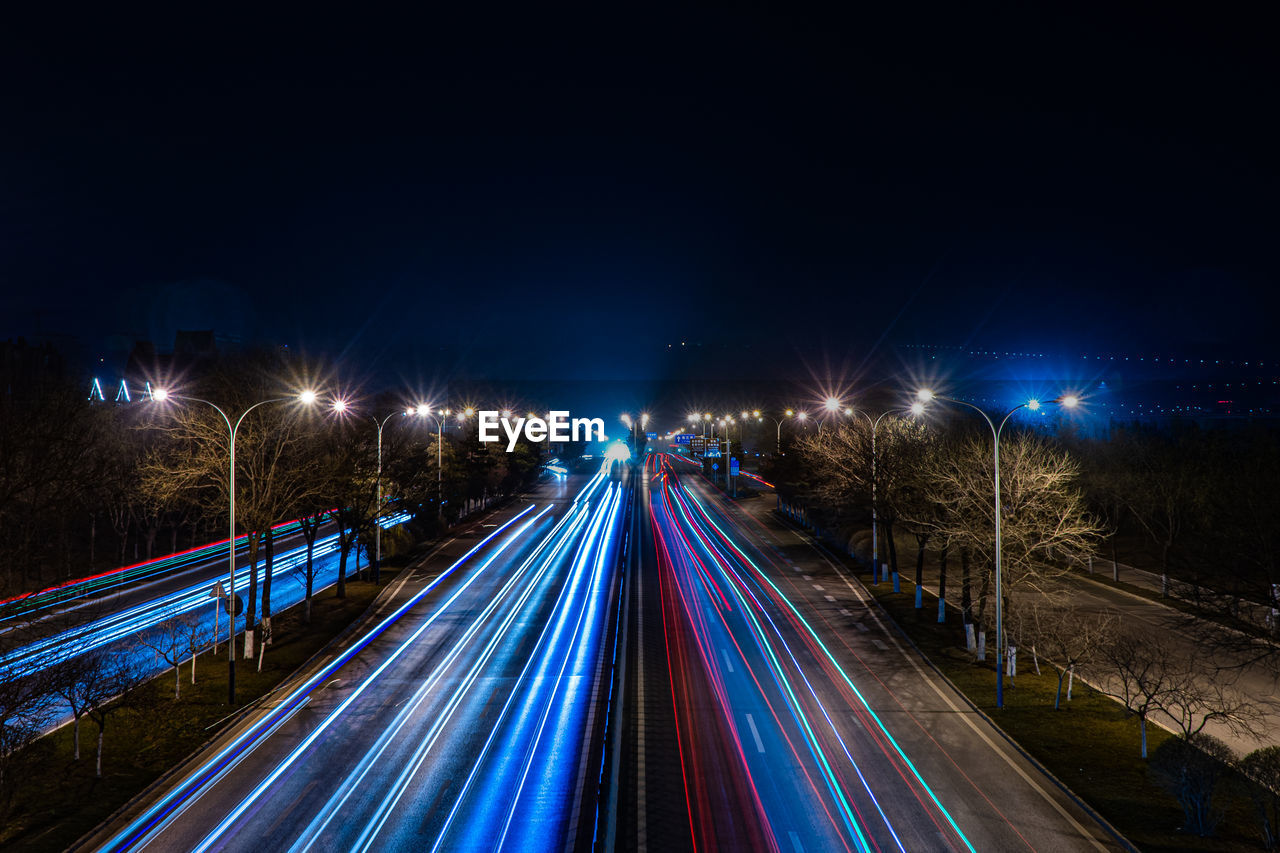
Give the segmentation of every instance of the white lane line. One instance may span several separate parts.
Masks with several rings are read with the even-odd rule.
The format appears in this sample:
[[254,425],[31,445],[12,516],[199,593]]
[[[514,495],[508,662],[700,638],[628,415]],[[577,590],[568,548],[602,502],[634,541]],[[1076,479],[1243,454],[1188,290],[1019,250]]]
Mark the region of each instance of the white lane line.
[[798,834],[794,831],[789,831],[789,835],[794,849],[797,853],[804,853],[804,849],[800,841]]
[[759,753],[764,753],[765,749],[753,719],[752,714],[749,713],[745,715]]
[[854,623],[855,627],[861,632],[868,632],[868,629],[866,625],[859,621]]
[[731,674],[735,671],[729,655],[728,654],[726,649],[722,648],[721,650],[728,670]]
[[813,579],[811,575],[806,575],[801,576],[804,577],[802,578],[808,581],[812,581]]
[[851,616],[852,614],[847,609],[843,608],[839,611],[841,615],[847,616]]
[[834,596],[828,594],[823,596],[824,599],[829,602],[834,603],[836,600]]
[[798,567],[793,565],[791,568],[792,568],[792,570],[798,573],[802,570]]
[[881,639],[874,637],[870,639],[874,646],[880,650],[884,651],[888,651],[888,647]]
[[814,590],[819,591],[824,591],[825,589],[824,587],[818,584],[813,584],[812,586]]

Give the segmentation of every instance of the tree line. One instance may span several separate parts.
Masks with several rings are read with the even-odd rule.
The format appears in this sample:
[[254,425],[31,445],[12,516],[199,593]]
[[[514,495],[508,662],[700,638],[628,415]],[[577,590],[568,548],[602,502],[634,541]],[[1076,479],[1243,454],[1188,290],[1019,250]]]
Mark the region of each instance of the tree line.
[[[1266,698],[1248,694],[1239,683],[1246,666],[1280,671],[1280,647],[1274,617],[1280,580],[1280,434],[1266,425],[1248,424],[1236,429],[1206,430],[1189,423],[1161,430],[1135,425],[1116,426],[1104,437],[1029,429],[1006,430],[1000,441],[1002,590],[1006,649],[1022,650],[1038,673],[1042,661],[1058,670],[1055,708],[1061,708],[1077,675],[1084,674],[1119,701],[1137,722],[1140,755],[1147,760],[1147,723],[1155,719],[1178,735],[1149,757],[1151,773],[1183,806],[1189,831],[1210,835],[1221,815],[1213,800],[1224,777],[1250,778],[1262,833],[1269,848],[1277,844],[1280,750],[1264,748],[1240,760],[1205,729],[1212,725],[1243,735],[1260,735]],[[804,506],[806,519],[869,558],[873,509],[880,560],[893,578],[913,576],[917,608],[922,608],[925,560],[933,560],[940,623],[957,611],[975,660],[982,659],[981,637],[994,634],[995,481],[991,432],[956,419],[941,425],[907,414],[886,416],[874,431],[863,419],[831,420],[819,431],[792,432],[782,454],[771,457],[762,471],[785,504]],[[1163,630],[1135,629],[1113,612],[1091,612],[1076,605],[1066,581],[1072,573],[1096,569],[1098,563],[1123,581],[1128,565],[1145,569],[1162,579],[1157,591],[1195,605],[1201,618],[1180,623],[1194,625],[1196,651],[1190,654]],[[1006,673],[1016,675],[1017,657],[1011,653]],[[1264,618],[1248,621],[1245,610]]]

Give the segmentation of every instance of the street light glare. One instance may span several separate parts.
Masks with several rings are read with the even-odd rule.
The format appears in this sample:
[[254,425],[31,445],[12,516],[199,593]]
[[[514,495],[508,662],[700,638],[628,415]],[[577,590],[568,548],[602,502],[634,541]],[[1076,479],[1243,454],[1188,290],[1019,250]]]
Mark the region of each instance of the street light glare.
[[844,410],[844,416],[853,416],[853,409],[850,407],[846,407]]
[[834,397],[828,397],[825,402],[825,407],[828,412],[835,413],[840,409],[840,401]]
[[935,396],[933,391],[929,389],[920,389],[917,393],[917,398],[920,402],[925,403],[932,401]]
[[308,389],[301,392],[298,396],[298,400],[305,405],[311,405],[317,400],[317,393],[313,390]]
[[1060,404],[1067,408],[1075,408],[1079,403],[1079,398],[1075,395],[1068,395],[1061,398]]
[[349,405],[343,399],[338,399],[333,402],[332,407],[333,411],[339,413],[344,413]]
[[802,411],[796,416],[798,420],[803,421],[807,420],[807,413]]
[[912,414],[918,416],[923,415],[925,408],[924,403],[917,401],[911,405],[910,410]]
[[794,411],[790,409],[786,409],[784,413],[786,417],[790,417],[794,415]]
[[416,408],[416,413],[420,416],[429,416],[431,413],[431,409],[427,404],[423,403],[424,404],[419,404]]
[[166,400],[169,396],[169,392],[165,389],[161,388],[157,388],[152,391],[152,396],[155,401],[162,402]]
[[1041,404],[1038,400],[1033,398],[1029,400],[1026,404],[1027,408],[1033,411],[1038,410]]

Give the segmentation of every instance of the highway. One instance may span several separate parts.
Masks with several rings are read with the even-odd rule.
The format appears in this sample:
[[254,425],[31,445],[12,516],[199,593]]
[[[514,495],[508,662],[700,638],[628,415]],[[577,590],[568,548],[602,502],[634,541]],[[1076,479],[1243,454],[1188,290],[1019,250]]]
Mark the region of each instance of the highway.
[[[214,583],[226,586],[227,568],[226,540],[185,554],[162,558],[132,568],[143,578],[103,594],[92,578],[87,580],[88,594],[26,616],[35,620],[25,624],[19,616],[4,623],[6,646],[0,654],[0,677],[14,677],[33,673],[56,663],[98,648],[128,649],[134,636],[176,616],[199,621],[211,636],[217,623],[219,642],[225,643],[227,632],[225,607],[215,616],[215,600],[208,595]],[[304,600],[306,544],[299,544],[300,534],[285,540],[273,560],[272,608],[278,612]],[[318,535],[313,550],[314,592],[319,592],[337,581],[338,544],[336,531]],[[242,598],[247,596],[251,574],[245,559],[237,567],[235,590]],[[135,650],[140,662],[161,672],[166,665],[149,653]],[[380,520],[384,528],[405,522],[409,516],[401,512]],[[258,610],[260,614],[265,568],[259,561]],[[243,615],[237,619],[237,632],[243,632]]]
[[88,850],[360,850],[558,849],[589,845],[595,831],[596,784],[601,760],[605,672],[611,660],[622,531],[627,507],[627,486],[603,473],[544,482],[521,507],[498,514],[483,532],[450,540],[428,563],[404,574],[379,600],[376,611],[338,648],[321,657],[105,829],[81,843]]
[[[651,747],[655,727],[645,726],[641,747],[632,726],[628,769],[639,805],[620,824],[618,844],[629,848],[803,850],[1120,850],[1101,825],[1003,740],[882,623],[869,601],[841,568],[762,508],[763,501],[729,502],[697,475],[659,454],[650,456],[645,479],[651,537],[646,544],[647,606],[660,608],[661,619],[647,618],[643,629],[666,653],[646,660],[646,716],[663,714],[652,702],[655,692],[668,702],[675,735],[664,740],[661,751],[677,753],[674,763]],[[676,790],[684,830],[670,827],[673,809],[658,792]]]

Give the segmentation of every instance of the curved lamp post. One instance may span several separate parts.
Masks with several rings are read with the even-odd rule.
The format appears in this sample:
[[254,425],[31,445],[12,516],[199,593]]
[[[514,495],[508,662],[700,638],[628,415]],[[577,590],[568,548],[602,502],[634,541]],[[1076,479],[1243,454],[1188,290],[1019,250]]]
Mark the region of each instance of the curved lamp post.
[[[1024,408],[1034,411],[1041,407],[1041,401],[1032,399],[1009,410],[1000,419],[998,424],[981,408],[968,402],[940,396],[927,389],[921,389],[917,394],[918,406],[936,400],[967,407],[979,413],[990,428],[993,436],[995,552],[994,557],[996,609],[996,658],[997,690],[996,703],[998,708],[1003,708],[1004,644],[1002,615],[1003,603],[1002,593],[1001,516],[999,442],[1005,425],[1013,414]],[[1075,395],[1067,395],[1052,401],[1066,408],[1073,408],[1080,402]]]
[[297,401],[309,406],[315,403],[317,396],[313,390],[305,390],[293,397],[280,397],[261,401],[246,408],[233,423],[229,415],[218,405],[205,399],[175,395],[162,388],[153,390],[152,397],[154,401],[180,400],[208,405],[218,412],[228,429],[229,441],[229,480],[228,484],[229,504],[229,579],[228,602],[229,621],[228,680],[228,703],[234,705],[235,699],[235,632],[236,498],[235,479],[236,475],[235,444],[239,428],[248,414],[260,406],[278,402]]

